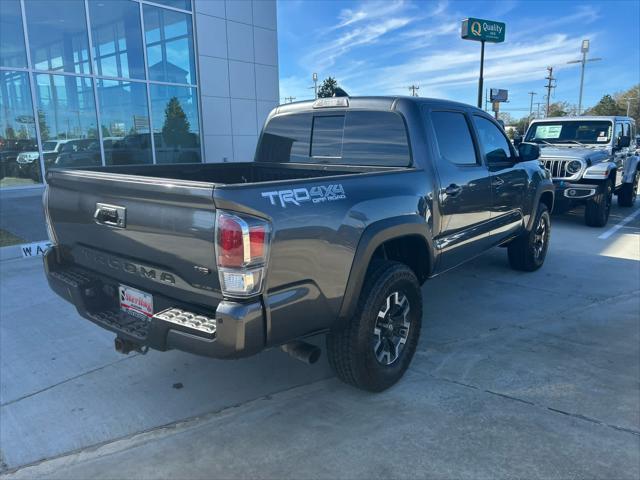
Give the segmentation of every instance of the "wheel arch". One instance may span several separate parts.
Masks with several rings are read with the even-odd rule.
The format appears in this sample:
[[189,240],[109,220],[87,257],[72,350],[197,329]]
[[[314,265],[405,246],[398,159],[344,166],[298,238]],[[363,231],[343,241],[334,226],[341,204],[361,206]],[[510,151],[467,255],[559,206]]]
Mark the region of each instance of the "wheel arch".
[[399,261],[405,264],[414,271],[419,282],[423,283],[431,274],[435,260],[433,254],[433,250],[425,219],[417,215],[407,215],[383,220],[373,223],[365,229],[358,244],[336,324],[343,325],[354,313],[358,303],[359,295],[364,285],[367,273],[372,262],[379,258]]

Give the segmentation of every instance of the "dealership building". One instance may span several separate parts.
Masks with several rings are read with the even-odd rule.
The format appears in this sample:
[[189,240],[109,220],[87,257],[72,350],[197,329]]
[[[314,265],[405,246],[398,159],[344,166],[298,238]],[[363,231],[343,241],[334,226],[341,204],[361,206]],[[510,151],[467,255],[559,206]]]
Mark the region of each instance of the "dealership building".
[[269,111],[279,102],[276,0],[0,0],[0,247],[44,240],[46,236],[40,200],[47,168],[169,163],[251,161],[260,129]]

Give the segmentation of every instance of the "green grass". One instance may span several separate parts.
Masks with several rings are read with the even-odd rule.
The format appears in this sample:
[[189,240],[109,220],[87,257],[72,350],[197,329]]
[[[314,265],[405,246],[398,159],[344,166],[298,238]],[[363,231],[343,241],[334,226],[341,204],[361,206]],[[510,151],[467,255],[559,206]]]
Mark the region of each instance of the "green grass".
[[0,247],[3,247],[18,244],[25,243],[25,240],[5,230],[0,229]]

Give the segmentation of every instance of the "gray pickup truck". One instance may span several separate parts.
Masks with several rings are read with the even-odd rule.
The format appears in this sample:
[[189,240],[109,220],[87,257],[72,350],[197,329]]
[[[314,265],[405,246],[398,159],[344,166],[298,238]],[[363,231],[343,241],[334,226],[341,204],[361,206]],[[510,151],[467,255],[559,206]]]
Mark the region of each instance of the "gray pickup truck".
[[536,120],[531,123],[525,136],[525,141],[539,144],[541,148],[541,161],[551,173],[556,189],[555,213],[561,213],[580,205],[585,205],[585,222],[588,226],[603,227],[608,223],[613,196],[617,194],[618,204],[623,207],[631,207],[635,203],[640,175],[640,158],[636,153],[636,126],[633,118],[618,116],[582,116],[578,117],[559,117]]
[[554,191],[549,173],[539,164],[539,146],[525,142],[515,151],[499,125],[485,112],[463,104],[429,99],[380,97],[362,98],[336,97],[280,106],[271,112],[261,135],[253,163],[241,163],[99,167],[83,170],[49,170],[44,203],[52,246],[43,258],[50,288],[75,305],[81,316],[115,333],[117,351],[178,349],[215,358],[238,358],[278,346],[297,358],[313,363],[321,352],[304,338],[325,333],[329,362],[340,379],[365,390],[380,391],[394,384],[406,371],[417,346],[422,320],[421,283],[496,246],[506,246],[511,267],[531,272],[542,265],[548,248]]

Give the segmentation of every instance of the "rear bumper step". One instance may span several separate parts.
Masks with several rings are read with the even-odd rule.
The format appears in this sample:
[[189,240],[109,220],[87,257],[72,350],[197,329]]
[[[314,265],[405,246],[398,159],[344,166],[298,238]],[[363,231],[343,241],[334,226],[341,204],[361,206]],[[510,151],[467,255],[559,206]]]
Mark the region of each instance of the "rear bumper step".
[[215,358],[234,358],[252,355],[265,347],[263,306],[259,300],[252,303],[220,302],[215,311],[208,313],[201,308],[192,308],[176,300],[154,294],[154,303],[161,308],[150,319],[138,318],[121,311],[118,304],[118,281],[75,265],[59,263],[55,246],[46,252],[44,258],[45,270],[50,287],[59,295],[75,305],[80,315],[98,325],[115,333],[119,338],[135,344],[158,350],[178,349]]

